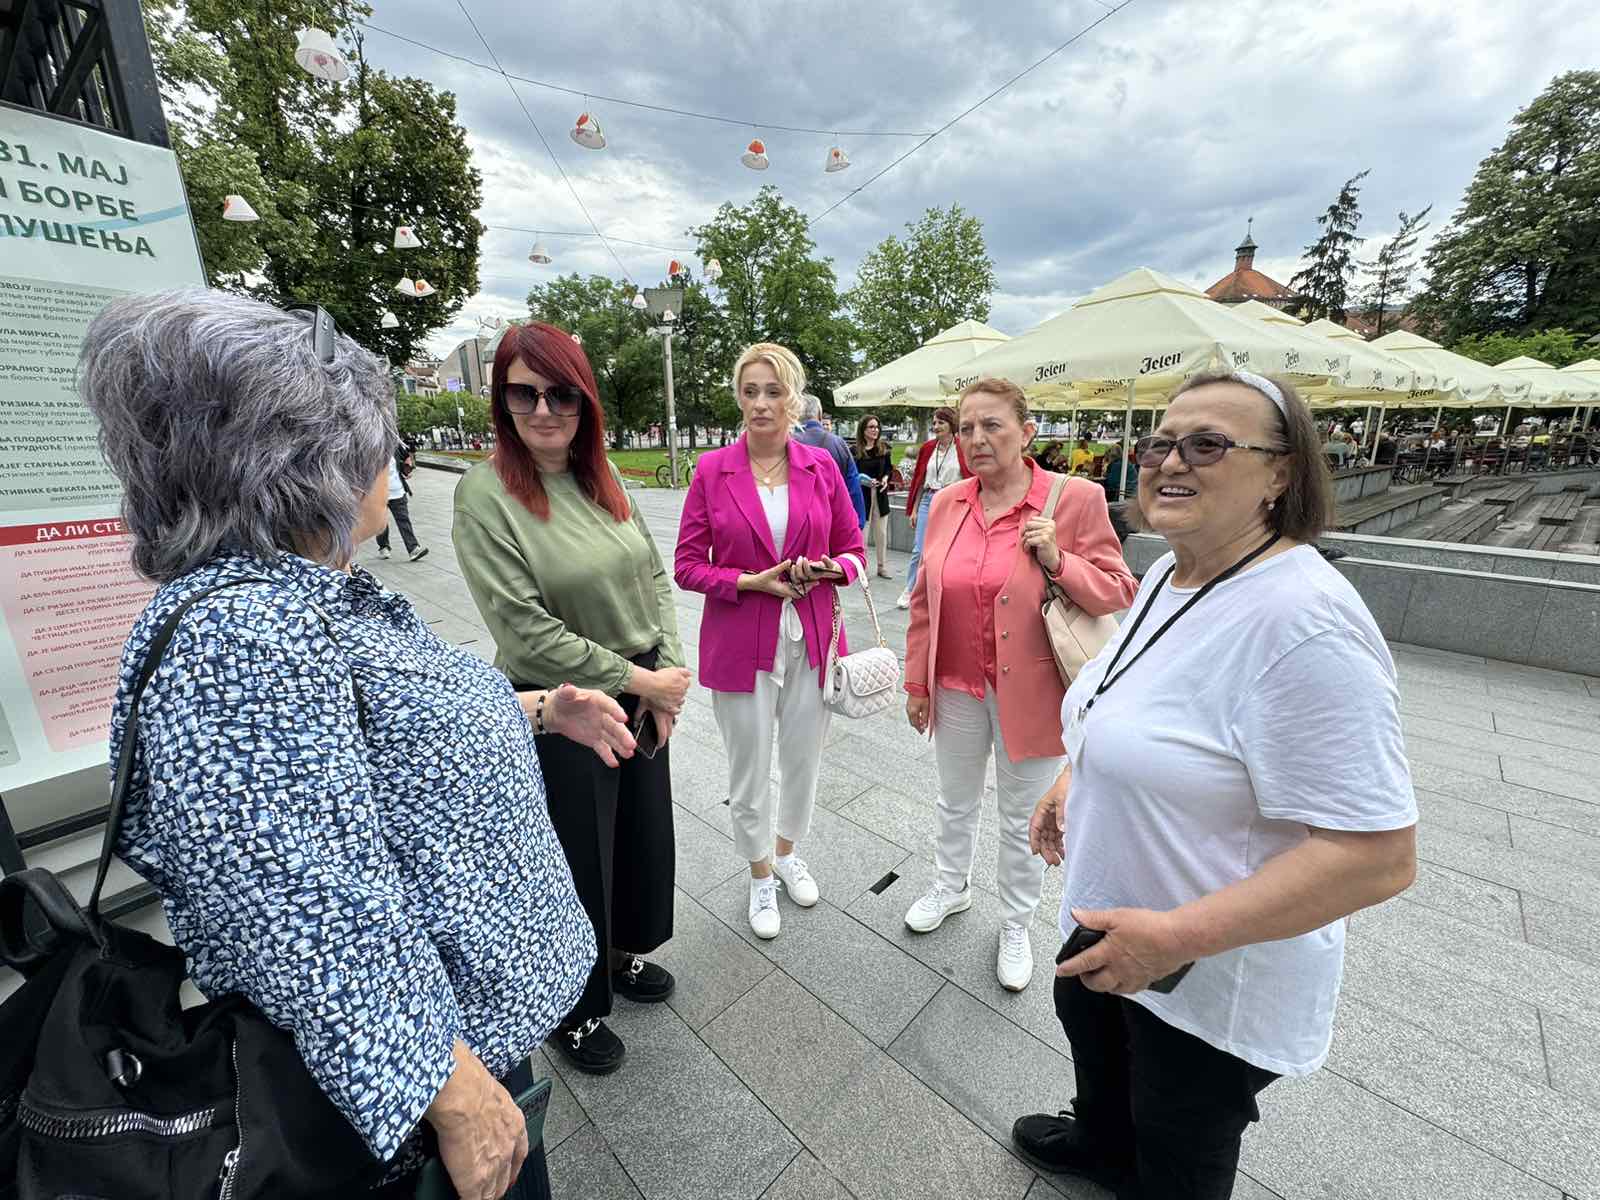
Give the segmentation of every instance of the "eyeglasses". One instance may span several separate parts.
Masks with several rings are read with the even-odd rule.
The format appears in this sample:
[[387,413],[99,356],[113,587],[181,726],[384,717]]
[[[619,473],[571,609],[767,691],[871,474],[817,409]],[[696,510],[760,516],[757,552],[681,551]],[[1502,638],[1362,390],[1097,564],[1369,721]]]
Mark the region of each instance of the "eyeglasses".
[[335,358],[335,338],[337,334],[337,328],[330,314],[318,304],[313,306],[294,306],[284,310],[294,315],[306,317],[310,322],[310,334],[312,344],[320,362],[325,365],[332,364]]
[[1286,450],[1238,442],[1221,433],[1211,432],[1196,432],[1177,439],[1155,436],[1141,438],[1134,445],[1134,457],[1140,468],[1158,468],[1164,463],[1175,447],[1183,463],[1189,466],[1213,465],[1222,459],[1227,452],[1234,449],[1250,450],[1271,455],[1287,454]]
[[532,415],[536,410],[538,401],[542,396],[551,415],[561,417],[569,417],[579,413],[586,398],[585,393],[578,386],[561,384],[554,385],[542,390],[528,384],[506,383],[503,390],[504,403],[508,412],[515,415]]

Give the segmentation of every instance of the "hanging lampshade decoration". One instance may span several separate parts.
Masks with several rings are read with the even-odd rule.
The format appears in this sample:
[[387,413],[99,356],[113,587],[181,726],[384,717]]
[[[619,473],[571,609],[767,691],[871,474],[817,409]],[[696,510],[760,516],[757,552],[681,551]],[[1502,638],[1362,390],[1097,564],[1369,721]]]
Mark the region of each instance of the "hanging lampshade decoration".
[[714,283],[721,279],[723,270],[719,260],[713,257],[704,264],[704,275],[707,280]]
[[341,82],[349,78],[350,71],[348,64],[336,46],[332,35],[321,29],[310,28],[300,31],[295,57],[296,64],[315,77],[333,82]]
[[759,137],[751,141],[741,158],[742,163],[751,170],[766,171],[770,165],[764,143]]
[[416,286],[413,280],[409,277],[402,277],[396,285],[396,291],[404,295],[414,297],[416,294]]
[[850,165],[850,161],[841,147],[834,145],[828,152],[824,167],[825,173],[836,173],[847,169]]
[[385,329],[389,329],[398,328],[400,324],[399,320],[392,312],[385,310],[382,315],[380,322],[380,326]]
[[260,220],[259,216],[250,204],[240,195],[230,194],[225,197],[223,216],[224,220],[243,222],[252,222]]
[[607,140],[595,115],[590,112],[583,112],[577,119],[573,128],[569,131],[569,135],[576,144],[591,150],[600,150],[606,148]]
[[540,265],[550,264],[553,260],[545,244],[541,241],[536,241],[528,256],[530,262]]
[[677,318],[674,312],[670,308],[666,308],[662,314],[661,320],[665,324],[671,324],[676,322]]
[[401,225],[396,227],[394,231],[393,246],[397,249],[412,249],[419,248],[424,244],[411,226]]
[[580,346],[583,345],[581,335],[572,332],[571,337],[574,343]]
[[415,282],[415,295],[420,298],[432,295],[436,293],[436,289],[424,279],[419,278]]
[[648,305],[641,291],[636,290],[630,305],[636,310],[643,311],[647,309]]
[[669,262],[668,273],[668,277],[671,278],[686,274],[686,268],[684,264],[678,260],[674,259]]

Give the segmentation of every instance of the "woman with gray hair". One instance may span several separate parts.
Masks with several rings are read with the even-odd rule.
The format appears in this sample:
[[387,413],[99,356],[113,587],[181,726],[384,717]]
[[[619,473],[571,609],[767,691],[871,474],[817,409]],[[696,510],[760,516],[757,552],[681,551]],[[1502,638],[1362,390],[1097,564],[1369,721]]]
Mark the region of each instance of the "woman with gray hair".
[[[124,737],[139,739],[118,853],[160,892],[171,931],[204,994],[240,993],[293,1038],[313,1079],[391,1172],[375,1195],[412,1195],[417,1181],[399,1165],[435,1148],[460,1197],[548,1196],[547,1172],[511,1094],[533,1084],[527,1058],[576,1000],[595,954],[594,938],[549,821],[533,731],[557,730],[613,763],[633,746],[611,699],[569,687],[516,694],[502,674],[431,633],[408,603],[351,562],[356,546],[385,525],[388,467],[396,447],[392,385],[382,362],[336,331],[324,312],[284,311],[233,295],[192,289],[116,299],[89,326],[80,363],[80,394],[101,425],[101,448],[121,481],[136,570],[161,585],[126,642],[111,737],[112,763]],[[128,702],[154,632],[191,600],[130,728]]]

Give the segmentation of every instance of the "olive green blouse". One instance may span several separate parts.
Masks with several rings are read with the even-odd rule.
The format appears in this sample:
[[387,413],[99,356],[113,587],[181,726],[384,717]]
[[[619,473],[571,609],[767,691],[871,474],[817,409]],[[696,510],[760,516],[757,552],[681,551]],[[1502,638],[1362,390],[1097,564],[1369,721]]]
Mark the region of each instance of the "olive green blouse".
[[472,466],[455,490],[452,537],[457,557],[477,607],[497,646],[494,665],[520,687],[554,687],[566,682],[618,696],[633,670],[629,659],[656,650],[659,668],[684,666],[669,575],[637,506],[630,500],[631,520],[619,522],[587,497],[571,474],[544,476],[551,518],[542,521],[506,492],[490,462]]

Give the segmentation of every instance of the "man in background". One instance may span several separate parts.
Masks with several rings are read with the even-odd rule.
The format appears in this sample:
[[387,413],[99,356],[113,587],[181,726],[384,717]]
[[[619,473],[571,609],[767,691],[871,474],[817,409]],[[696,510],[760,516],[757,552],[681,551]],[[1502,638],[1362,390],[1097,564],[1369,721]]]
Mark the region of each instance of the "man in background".
[[803,393],[801,399],[802,409],[800,430],[793,435],[797,441],[826,450],[838,467],[855,510],[859,527],[864,528],[866,523],[866,505],[860,487],[859,472],[850,449],[840,437],[824,428],[822,421],[823,413],[820,399],[812,393]]

